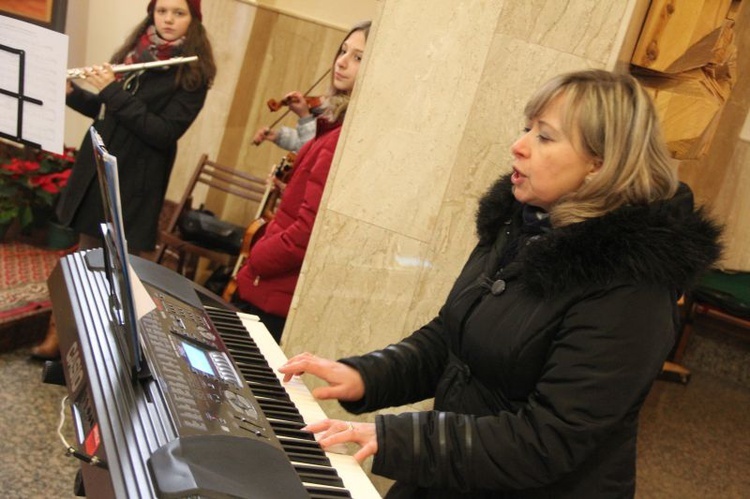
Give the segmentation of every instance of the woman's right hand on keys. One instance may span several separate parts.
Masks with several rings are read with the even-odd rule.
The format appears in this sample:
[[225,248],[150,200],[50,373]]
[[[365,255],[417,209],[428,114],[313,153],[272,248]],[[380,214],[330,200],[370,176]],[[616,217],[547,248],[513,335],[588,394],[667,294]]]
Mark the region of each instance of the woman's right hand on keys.
[[311,374],[327,382],[329,386],[313,388],[312,393],[316,399],[335,399],[345,401],[353,401],[360,400],[364,395],[364,383],[358,371],[345,364],[318,357],[310,353],[305,352],[291,358],[283,365],[279,367],[278,371],[284,374],[284,382],[288,382],[294,375]]

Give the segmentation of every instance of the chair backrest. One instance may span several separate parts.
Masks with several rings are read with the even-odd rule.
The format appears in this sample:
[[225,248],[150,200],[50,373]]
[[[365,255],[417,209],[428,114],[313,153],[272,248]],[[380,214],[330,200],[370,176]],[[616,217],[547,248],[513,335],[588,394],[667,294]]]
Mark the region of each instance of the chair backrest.
[[[179,218],[186,209],[190,209],[195,189],[200,184],[251,201],[258,203],[263,199],[266,183],[265,179],[230,168],[208,159],[207,155],[203,154],[200,158],[198,163],[174,212],[165,229],[168,232],[174,232]],[[248,224],[253,221],[249,219]]]
[[[202,249],[199,244],[181,240],[177,226],[180,218],[186,210],[191,210],[196,188],[201,184],[208,188],[238,197],[257,204],[261,203],[266,192],[266,180],[262,178],[237,170],[208,159],[208,155],[202,154],[183,194],[172,211],[165,226],[160,229],[160,241],[154,257],[154,262],[161,263],[164,258],[168,245],[180,253],[180,262],[184,262],[184,252],[194,253],[214,259],[224,259],[228,256],[221,257],[216,250]],[[183,263],[179,263],[179,268],[182,273]],[[247,220],[246,224],[250,224],[253,220]]]

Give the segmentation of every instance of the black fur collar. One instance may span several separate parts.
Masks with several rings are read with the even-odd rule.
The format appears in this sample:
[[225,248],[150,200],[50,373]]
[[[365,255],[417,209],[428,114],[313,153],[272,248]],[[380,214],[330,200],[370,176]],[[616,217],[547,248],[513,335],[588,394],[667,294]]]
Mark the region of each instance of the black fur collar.
[[[671,200],[646,206],[624,207],[602,217],[556,229],[526,247],[519,257],[523,263],[522,278],[533,292],[542,296],[552,296],[574,287],[620,282],[648,282],[667,286],[678,291],[686,290],[698,276],[716,262],[720,255],[721,247],[718,241],[722,229],[705,215],[702,209],[692,209],[692,193],[683,183],[676,196]],[[510,175],[499,179],[480,200],[476,222],[480,244],[491,244],[509,219],[518,224],[521,205],[513,197]]]

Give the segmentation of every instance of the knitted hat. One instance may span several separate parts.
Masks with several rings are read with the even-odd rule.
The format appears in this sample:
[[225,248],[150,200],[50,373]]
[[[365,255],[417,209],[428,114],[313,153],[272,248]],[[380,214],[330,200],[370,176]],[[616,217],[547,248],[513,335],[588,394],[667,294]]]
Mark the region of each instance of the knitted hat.
[[[200,21],[202,21],[201,4],[201,0],[186,0],[189,6],[192,16],[197,18]],[[147,7],[147,12],[152,16],[155,6],[156,0],[150,0],[150,1]]]

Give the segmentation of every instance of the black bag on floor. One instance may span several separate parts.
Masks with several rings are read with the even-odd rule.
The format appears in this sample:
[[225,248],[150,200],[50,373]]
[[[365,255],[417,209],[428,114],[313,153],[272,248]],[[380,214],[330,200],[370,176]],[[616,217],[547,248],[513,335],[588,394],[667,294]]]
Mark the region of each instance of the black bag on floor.
[[207,210],[188,210],[178,219],[178,226],[183,239],[207,248],[220,250],[230,253],[239,254],[245,232],[245,228],[219,219],[211,212]]

